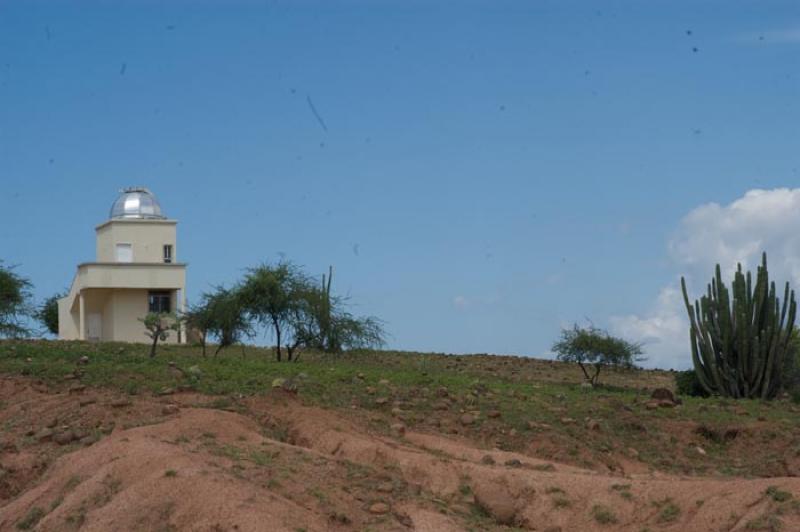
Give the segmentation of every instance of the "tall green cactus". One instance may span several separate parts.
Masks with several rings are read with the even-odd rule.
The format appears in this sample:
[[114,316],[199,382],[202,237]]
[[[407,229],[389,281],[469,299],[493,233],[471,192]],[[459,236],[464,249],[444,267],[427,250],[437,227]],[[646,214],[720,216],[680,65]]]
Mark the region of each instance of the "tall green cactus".
[[783,303],[776,295],[775,283],[769,283],[766,253],[764,253],[753,285],[750,271],[744,274],[739,263],[731,286],[733,299],[722,280],[719,263],[705,295],[692,305],[689,301],[685,280],[681,277],[681,286],[690,321],[690,336],[693,364],[701,384],[709,393],[734,398],[773,398],[779,390],[784,359],[789,349],[796,313],[794,293],[786,282]]

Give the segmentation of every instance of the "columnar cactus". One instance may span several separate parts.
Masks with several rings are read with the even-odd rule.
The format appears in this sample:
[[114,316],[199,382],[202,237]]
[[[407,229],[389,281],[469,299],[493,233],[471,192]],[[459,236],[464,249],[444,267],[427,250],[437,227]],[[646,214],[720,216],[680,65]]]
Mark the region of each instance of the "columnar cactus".
[[689,301],[685,280],[681,278],[682,291],[690,321],[690,336],[693,364],[701,384],[709,393],[734,398],[773,398],[780,388],[783,363],[791,346],[790,342],[796,314],[794,291],[786,283],[783,302],[776,296],[775,284],[769,282],[765,252],[753,286],[750,272],[743,274],[740,263],[731,285],[732,297],[723,282],[719,264],[705,295],[692,305]]

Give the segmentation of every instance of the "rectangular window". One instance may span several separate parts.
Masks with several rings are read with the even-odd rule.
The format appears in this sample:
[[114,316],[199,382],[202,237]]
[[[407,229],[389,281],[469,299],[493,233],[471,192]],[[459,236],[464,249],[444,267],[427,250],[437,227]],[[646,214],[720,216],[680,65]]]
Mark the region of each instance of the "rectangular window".
[[164,263],[172,263],[173,253],[173,246],[168,244],[163,246],[163,259]]
[[152,313],[167,313],[171,312],[171,295],[169,291],[150,291],[148,295],[148,310]]
[[116,246],[116,261],[119,262],[128,263],[133,262],[132,244],[126,243],[117,243]]

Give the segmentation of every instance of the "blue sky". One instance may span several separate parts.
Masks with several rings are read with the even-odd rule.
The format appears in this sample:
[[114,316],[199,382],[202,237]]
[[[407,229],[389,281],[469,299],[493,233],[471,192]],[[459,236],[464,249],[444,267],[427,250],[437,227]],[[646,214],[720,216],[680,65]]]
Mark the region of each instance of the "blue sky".
[[[662,1],[401,2],[364,0],[336,2],[0,2],[0,257],[33,280],[39,299],[68,286],[77,263],[94,258],[94,226],[104,220],[120,187],[145,184],[157,194],[167,215],[179,219],[178,259],[189,262],[189,299],[213,284],[236,281],[245,267],[284,256],[319,274],[334,264],[336,290],[351,295],[355,311],[385,318],[395,349],[545,355],[562,325],[586,319],[646,341],[654,365],[683,367],[689,343],[675,324],[670,341],[635,325],[681,308],[664,290],[676,286],[678,276],[725,258],[685,256],[675,249],[713,250],[739,239],[724,221],[750,190],[761,189],[789,196],[791,214],[800,170],[800,6],[796,2]],[[779,217],[750,236],[745,249],[770,242],[790,279],[796,279],[786,219]],[[691,215],[711,203],[721,207],[710,219]]]

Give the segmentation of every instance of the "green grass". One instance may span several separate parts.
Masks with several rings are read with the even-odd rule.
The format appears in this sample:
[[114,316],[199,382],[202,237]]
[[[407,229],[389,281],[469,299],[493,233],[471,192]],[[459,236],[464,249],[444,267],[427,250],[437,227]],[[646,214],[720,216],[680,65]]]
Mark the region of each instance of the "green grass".
[[38,523],[46,514],[44,510],[39,507],[32,507],[23,519],[16,524],[16,528],[20,530],[32,530]]
[[603,525],[617,523],[617,518],[611,509],[603,505],[594,505],[592,508],[591,513],[596,522]]
[[792,499],[792,494],[786,491],[781,490],[776,486],[770,486],[765,491],[766,495],[770,497],[773,501],[778,502],[784,502]]
[[[365,351],[332,356],[305,351],[298,363],[275,362],[270,349],[248,347],[244,359],[239,349],[203,358],[198,347],[163,345],[154,359],[148,358],[146,345],[49,341],[0,341],[0,375],[25,375],[48,382],[55,388],[65,389],[73,382],[62,379],[73,372],[81,355],[90,357],[80,381],[90,386],[100,386],[126,393],[148,394],[183,385],[212,397],[200,402],[206,407],[230,410],[244,409],[237,397],[271,393],[274,378],[295,379],[300,399],[308,404],[350,410],[351,406],[387,415],[393,401],[402,401],[409,428],[424,420],[450,418],[452,423],[458,410],[480,410],[479,423],[458,429],[475,434],[487,427],[517,434],[502,439],[503,450],[524,450],[531,437],[545,435],[557,445],[537,458],[598,468],[632,446],[638,450],[638,459],[657,470],[688,475],[720,471],[739,476],[774,476],[787,441],[792,440],[795,414],[788,403],[686,397],[681,408],[648,410],[643,407],[650,395],[642,389],[673,385],[670,372],[619,370],[603,372],[603,386],[596,389],[581,388],[580,370],[572,365],[513,357],[478,355],[467,356],[379,351]],[[681,452],[674,452],[675,442],[664,428],[666,422],[702,426],[709,439],[700,434],[687,436],[699,439],[707,454],[699,454],[693,444]],[[735,446],[726,445],[730,429],[740,429],[735,438],[750,438],[763,452],[733,454]],[[177,380],[167,369],[168,360],[183,368],[198,365],[202,377],[185,382]],[[601,433],[589,433],[582,423],[564,424],[562,418],[600,420],[605,430]],[[452,403],[446,413],[434,410],[439,388],[445,388]],[[284,442],[289,436],[287,426],[265,428],[265,435]],[[747,431],[760,416],[769,424],[768,431]],[[389,404],[382,406],[374,402],[377,396],[387,397]],[[269,462],[267,457],[251,457],[259,466]],[[550,471],[553,464],[533,466],[535,470]],[[498,418],[488,418],[488,411],[500,411]],[[750,416],[737,415],[736,410],[746,410]],[[367,387],[376,388],[380,393],[370,394]],[[247,458],[230,452],[232,459]],[[378,383],[387,378],[389,385]]]

